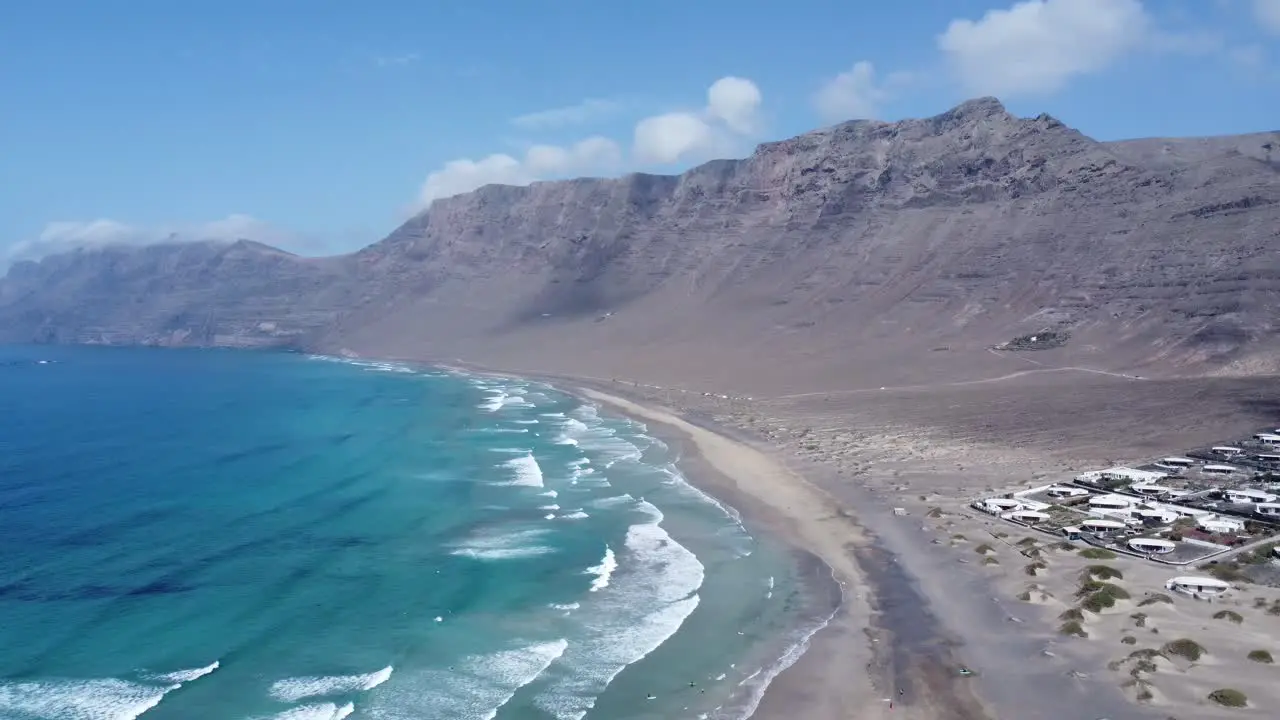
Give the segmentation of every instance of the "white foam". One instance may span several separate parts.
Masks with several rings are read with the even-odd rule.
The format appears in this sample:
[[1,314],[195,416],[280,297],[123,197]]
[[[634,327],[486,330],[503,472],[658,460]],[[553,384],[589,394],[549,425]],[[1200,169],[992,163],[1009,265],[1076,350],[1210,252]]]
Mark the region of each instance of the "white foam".
[[602,498],[594,501],[590,504],[594,507],[602,509],[612,508],[627,505],[634,503],[635,499],[629,494],[622,494],[624,495]]
[[561,519],[576,520],[581,519],[585,519],[589,517],[588,513],[578,510],[560,516]]
[[430,670],[417,673],[407,682],[395,687],[389,686],[370,698],[369,704],[361,707],[367,715],[378,720],[421,720],[426,717],[453,720],[492,720],[501,708],[523,687],[534,681],[562,656],[569,644],[565,639],[559,639],[468,658],[448,670]]
[[629,528],[623,550],[618,553],[619,572],[612,573],[607,591],[597,593],[578,613],[583,634],[547,674],[547,688],[534,699],[539,708],[561,720],[580,720],[594,705],[595,699],[624,668],[649,654],[675,633],[700,602],[697,593],[704,579],[704,567],[691,552],[676,542],[660,525],[662,513],[650,503],[639,501],[635,506],[647,515],[648,519]]
[[332,356],[318,355],[310,355],[307,359],[349,365],[377,371],[413,374],[419,372],[416,369],[399,363]]
[[0,717],[14,717],[47,718],[51,720],[132,720],[158,705],[166,694],[180,687],[180,683],[153,685],[111,678],[107,679],[53,679],[0,683]]
[[515,423],[520,424],[539,424],[539,420],[535,419],[519,419],[514,421]]
[[270,716],[267,720],[341,720],[354,713],[354,706],[351,702],[341,706],[331,703],[319,703],[301,706]]
[[473,535],[455,548],[450,554],[482,560],[508,560],[534,557],[554,552],[553,548],[537,544],[548,531],[544,529],[525,529],[527,530],[506,531],[488,530]]
[[560,506],[557,504],[551,504],[549,505],[541,506],[537,509],[544,510],[559,510]]
[[499,391],[492,391],[491,389],[489,396],[482,402],[475,407],[490,412],[496,412],[502,408],[507,397],[506,393]]
[[599,564],[588,568],[584,573],[596,576],[592,580],[589,591],[594,592],[607,588],[613,573],[618,567],[615,555],[613,551],[610,547],[606,546],[605,554]]
[[[843,606],[843,600],[829,616],[801,632],[795,643],[791,645],[778,661],[768,667],[754,673],[748,680],[762,675],[761,679],[752,688],[745,709],[741,717],[748,718],[754,713],[771,682],[781,673],[793,665],[809,648],[813,636],[828,625],[839,611],[839,607]],[[843,597],[843,585],[841,591]]]
[[196,668],[149,676],[145,679],[167,684],[174,683],[186,683],[212,673],[220,667],[220,662],[216,661],[211,664],[200,668]]
[[554,498],[558,497],[558,492],[554,490],[550,490],[539,494],[541,496],[547,497]]
[[386,682],[392,676],[393,668],[389,666],[375,672],[352,675],[318,676],[308,676],[289,678],[277,681],[271,685],[269,692],[273,698],[285,702],[296,702],[306,699],[345,695],[370,690]]
[[556,516],[552,513],[549,513],[544,516],[545,521],[546,520],[554,520]]
[[503,462],[502,466],[512,471],[514,477],[509,484],[528,487],[544,487],[542,471],[535,457],[531,453]]
[[549,605],[550,608],[559,610],[568,611],[575,610],[580,607],[580,603],[574,602],[573,603],[561,604],[556,604],[554,603]]

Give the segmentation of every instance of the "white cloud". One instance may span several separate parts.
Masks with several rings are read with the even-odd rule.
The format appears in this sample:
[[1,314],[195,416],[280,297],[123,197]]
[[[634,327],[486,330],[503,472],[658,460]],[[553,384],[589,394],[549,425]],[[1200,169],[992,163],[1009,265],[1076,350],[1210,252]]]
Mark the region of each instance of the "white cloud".
[[877,82],[873,63],[861,61],[854,64],[850,70],[840,73],[823,85],[814,96],[814,104],[820,115],[826,120],[869,119],[876,118],[881,104],[888,98],[888,91]]
[[[708,88],[706,106],[697,111],[672,112],[642,119],[634,128],[631,158],[642,164],[664,164],[704,158],[735,151],[737,141],[760,132],[762,96],[757,86],[748,79],[725,76]],[[429,175],[420,190],[417,208],[425,208],[434,200],[471,191],[488,184],[526,185],[539,180],[586,174],[613,174],[623,169],[623,152],[620,144],[609,138],[594,136],[568,146],[534,145],[519,158],[506,153],[492,154],[479,160],[461,159],[451,161]],[[580,117],[581,105],[524,116],[523,126],[545,127],[555,123],[568,123]]]
[[1143,42],[1151,22],[1139,0],[1023,0],[1006,10],[990,10],[978,21],[955,19],[937,41],[965,88],[975,94],[1008,97],[1015,95],[1049,93],[1059,90],[1071,79],[1103,70]]
[[234,214],[222,219],[201,223],[176,225],[144,226],[133,225],[106,218],[87,221],[58,221],[48,223],[37,237],[12,244],[4,252],[5,259],[10,262],[37,258],[51,254],[75,249],[121,245],[147,245],[169,240],[181,241],[218,240],[230,241],[246,239],[297,251],[325,249],[304,238],[247,215]]
[[709,157],[730,152],[738,140],[758,132],[761,121],[760,110],[763,98],[757,86],[747,79],[730,76],[717,80],[708,90],[706,107],[696,112],[673,112],[641,120],[636,126],[633,139],[633,158],[645,164],[666,164]]
[[634,154],[636,159],[643,163],[671,164],[682,158],[712,152],[722,139],[710,122],[698,114],[683,112],[675,112],[642,119],[636,126],[634,132]]
[[721,120],[734,132],[745,135],[758,131],[759,111],[762,101],[762,95],[756,84],[747,79],[730,76],[717,81],[708,89],[708,98],[707,113],[710,117]]
[[492,154],[479,160],[461,159],[448,162],[440,169],[428,175],[419,194],[422,207],[437,199],[471,191],[488,184],[526,185],[538,180],[573,174],[611,171],[621,164],[622,153],[617,143],[607,138],[597,136],[585,139],[567,147],[548,145],[535,145],[529,148],[521,160],[507,154]]
[[1275,34],[1280,35],[1280,0],[1253,0],[1254,15],[1263,29]]
[[511,124],[526,130],[554,129],[590,123],[611,115],[622,109],[622,103],[613,100],[601,99],[586,99],[578,104],[520,115],[511,120]]

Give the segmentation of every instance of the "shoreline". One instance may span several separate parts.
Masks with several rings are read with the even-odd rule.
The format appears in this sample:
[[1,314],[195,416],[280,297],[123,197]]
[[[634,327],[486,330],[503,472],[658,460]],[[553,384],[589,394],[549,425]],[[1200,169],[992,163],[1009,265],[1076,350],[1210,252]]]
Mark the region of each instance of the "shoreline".
[[[802,640],[789,648],[770,669],[774,674],[747,716],[755,720],[801,716],[818,720],[846,718],[850,708],[859,708],[859,718],[903,716],[904,702],[927,718],[978,718],[970,712],[955,713],[958,697],[934,698],[936,669],[898,657],[897,639],[909,631],[900,618],[883,628],[882,613],[876,608],[874,583],[863,567],[877,547],[851,515],[823,490],[813,485],[768,452],[705,423],[581,382],[566,387],[560,379],[555,387],[646,425],[653,435],[679,450],[677,463],[691,485],[740,511],[748,525],[771,535],[825,566],[835,584],[835,607],[825,621],[807,630]],[[910,612],[909,624],[919,623],[919,612]],[[901,584],[902,578],[881,579],[880,583]],[[930,643],[937,639],[928,631],[922,641]],[[975,706],[974,698],[967,698],[958,705]]]
[[432,366],[468,374],[537,381],[645,425],[650,433],[678,451],[676,462],[689,484],[738,511],[749,525],[825,565],[839,589],[840,598],[831,618],[786,653],[803,646],[803,651],[777,672],[749,717],[753,720],[786,719],[847,720],[851,708],[857,708],[859,720],[906,717],[922,720],[988,720],[992,717],[972,689],[951,673],[953,647],[962,644],[943,633],[915,579],[896,565],[896,557],[831,492],[810,480],[807,472],[798,472],[776,449],[695,411],[670,409],[614,381],[532,372],[517,374],[456,361]]

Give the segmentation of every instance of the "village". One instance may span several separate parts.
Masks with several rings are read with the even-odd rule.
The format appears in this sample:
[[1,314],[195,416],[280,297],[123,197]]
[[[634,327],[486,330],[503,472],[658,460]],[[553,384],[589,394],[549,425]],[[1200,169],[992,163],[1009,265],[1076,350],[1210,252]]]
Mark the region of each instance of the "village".
[[1070,480],[973,500],[971,508],[1066,541],[1079,541],[1101,549],[1175,567],[1195,567],[1199,572],[1170,578],[1166,589],[1202,599],[1228,594],[1234,583],[1246,582],[1280,587],[1280,429],[1261,431],[1238,442],[1193,450],[1184,455],[1164,457],[1135,467],[1120,466],[1080,473]]

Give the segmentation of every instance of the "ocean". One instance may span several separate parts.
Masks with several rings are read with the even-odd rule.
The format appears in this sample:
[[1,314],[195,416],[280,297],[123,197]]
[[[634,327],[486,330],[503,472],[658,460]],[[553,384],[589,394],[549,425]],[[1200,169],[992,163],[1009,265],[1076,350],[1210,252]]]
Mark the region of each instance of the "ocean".
[[250,719],[527,720],[744,717],[776,671],[794,659],[825,614],[800,559],[787,548],[743,526],[735,512],[687,484],[671,451],[643,427],[539,383],[405,365],[288,354],[207,350],[0,346],[0,720]]

